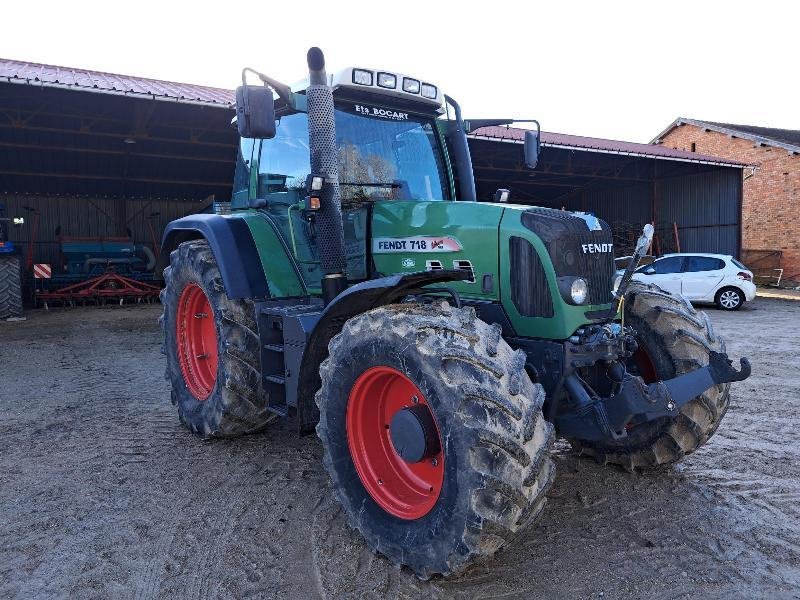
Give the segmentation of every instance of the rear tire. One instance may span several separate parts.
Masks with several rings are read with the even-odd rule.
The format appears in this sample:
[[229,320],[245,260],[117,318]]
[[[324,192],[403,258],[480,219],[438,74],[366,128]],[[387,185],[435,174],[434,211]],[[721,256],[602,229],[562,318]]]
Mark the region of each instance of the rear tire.
[[733,311],[741,308],[745,301],[745,297],[741,290],[734,287],[727,287],[720,289],[715,298],[715,302],[718,308],[724,310]]
[[[524,370],[525,354],[511,349],[500,335],[500,328],[478,320],[472,308],[457,309],[443,303],[434,305],[400,304],[378,308],[350,319],[329,345],[329,356],[320,367],[322,386],[315,396],[321,415],[317,430],[324,449],[324,464],[350,526],[359,530],[369,545],[397,565],[408,565],[419,578],[457,573],[493,555],[541,514],[555,470],[550,457],[554,428],[542,417],[543,388],[532,383]],[[369,491],[362,480],[351,447],[361,448],[368,455],[388,429],[378,423],[373,432],[361,430],[363,446],[351,445],[348,428],[350,407],[362,388],[355,384],[374,373],[393,372],[413,386],[402,390],[417,389],[433,415],[440,439],[440,459],[424,458],[410,466],[425,463],[429,473],[441,468],[438,481],[431,483],[432,502],[422,501],[413,516],[399,516],[380,506],[387,496]],[[383,467],[368,484],[371,489],[397,484],[399,470]],[[410,406],[416,397],[415,391],[402,397]],[[380,386],[370,400],[383,398]]]
[[[670,294],[653,285],[631,282],[625,303],[625,323],[637,331],[637,341],[649,359],[649,370],[654,376],[646,379],[666,380],[708,364],[710,351],[725,352],[725,342],[715,335],[711,322],[705,313],[696,311],[689,302],[681,296]],[[625,438],[611,442],[596,442],[569,440],[577,453],[593,457],[602,464],[616,464],[630,471],[673,464],[706,443],[717,429],[728,407],[730,383],[713,386],[684,406],[675,418],[668,417],[633,427]]]
[[[193,432],[206,437],[233,437],[260,431],[275,417],[267,408],[267,396],[261,387],[259,338],[252,301],[228,299],[214,255],[205,240],[193,240],[181,244],[170,256],[170,265],[164,270],[165,286],[160,296],[164,311],[160,319],[164,340],[164,349],[167,359],[166,377],[172,384],[171,399],[177,406],[180,420]],[[208,322],[205,339],[193,340],[187,335],[187,324],[191,326],[213,318],[213,329]],[[196,355],[194,362],[186,350],[196,346],[207,358]],[[216,368],[204,368],[204,360],[216,359]],[[196,314],[183,314],[187,302]]]
[[23,308],[21,286],[21,271],[19,257],[15,255],[11,254],[4,255],[0,253],[0,319],[23,317]]

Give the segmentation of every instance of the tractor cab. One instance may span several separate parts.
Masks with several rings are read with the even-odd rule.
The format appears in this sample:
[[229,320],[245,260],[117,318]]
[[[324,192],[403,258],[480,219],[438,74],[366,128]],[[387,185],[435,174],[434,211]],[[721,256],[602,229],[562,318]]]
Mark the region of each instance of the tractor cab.
[[[454,196],[454,184],[447,154],[443,123],[438,117],[444,112],[442,96],[437,86],[397,73],[348,68],[332,76],[338,167],[348,278],[352,283],[369,279],[367,232],[373,203],[380,201],[399,201],[410,202],[451,200]],[[311,171],[306,90],[308,81],[293,86],[292,94],[277,100],[275,110],[275,132],[272,138],[241,138],[236,168],[232,205],[232,210],[245,210],[257,207],[274,222],[289,243],[305,283],[311,291],[320,290],[322,273],[314,221],[304,209],[307,179]]]

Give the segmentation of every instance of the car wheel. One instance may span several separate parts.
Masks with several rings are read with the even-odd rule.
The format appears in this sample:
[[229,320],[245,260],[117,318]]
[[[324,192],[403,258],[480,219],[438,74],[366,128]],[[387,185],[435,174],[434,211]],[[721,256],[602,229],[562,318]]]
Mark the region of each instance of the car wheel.
[[727,287],[722,289],[717,293],[715,301],[718,308],[725,310],[738,310],[743,304],[745,300],[744,295],[740,290],[732,287]]

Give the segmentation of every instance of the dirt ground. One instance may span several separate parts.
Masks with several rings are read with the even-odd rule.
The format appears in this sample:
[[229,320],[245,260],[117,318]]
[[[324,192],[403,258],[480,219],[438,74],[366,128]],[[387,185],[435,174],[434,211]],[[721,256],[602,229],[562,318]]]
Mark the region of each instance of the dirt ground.
[[556,456],[558,474],[542,519],[517,544],[499,554],[493,562],[461,578],[423,582],[368,551],[359,537],[347,529],[321,465],[321,448],[315,436],[298,438],[288,426],[277,424],[265,434],[232,441],[203,442],[182,429],[169,399],[157,325],[158,307],[76,309],[32,312],[25,323],[0,323],[0,597],[212,598],[216,597],[345,598],[378,597],[403,598],[645,598],[800,598],[800,301],[761,298],[737,313],[709,311],[732,356],[748,355],[754,364],[754,376],[734,387],[731,409],[711,442],[670,471],[656,475],[632,475],[571,456],[562,444]]

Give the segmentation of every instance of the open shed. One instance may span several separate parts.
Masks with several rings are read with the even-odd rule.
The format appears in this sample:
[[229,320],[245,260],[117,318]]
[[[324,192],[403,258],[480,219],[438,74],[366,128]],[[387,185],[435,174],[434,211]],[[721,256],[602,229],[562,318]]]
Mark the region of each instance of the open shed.
[[617,255],[629,250],[645,223],[653,223],[656,228],[655,252],[660,254],[674,251],[715,252],[739,256],[741,249],[741,214],[743,170],[746,164],[709,156],[651,145],[546,132],[542,132],[542,147],[539,164],[534,171],[522,164],[525,129],[495,126],[482,128],[470,134],[470,146],[474,167],[478,199],[490,200],[498,187],[511,190],[511,202],[590,212],[607,221],[614,230]]
[[61,269],[60,241],[65,238],[127,239],[156,249],[165,225],[175,218],[208,209],[215,200],[229,201],[237,144],[236,132],[231,127],[233,95],[229,90],[0,59],[0,202],[6,205],[7,214],[25,218],[25,225],[12,231],[12,238],[21,249],[29,271],[31,262],[53,264],[55,274]]
[[[0,199],[9,215],[25,217],[25,224],[12,230],[12,239],[21,248],[29,276],[32,262],[51,263],[56,274],[64,263],[60,245],[64,238],[126,239],[157,251],[164,225],[175,218],[210,209],[213,202],[230,200],[237,145],[236,132],[230,125],[235,97],[230,90],[0,59]],[[531,172],[522,165],[523,129],[488,126],[469,135],[479,199],[490,200],[497,188],[510,188],[513,202],[594,212],[614,227],[618,254],[624,254],[647,221],[655,223],[658,235],[655,251],[710,251],[740,255],[743,163],[657,146],[543,132],[540,166]]]

